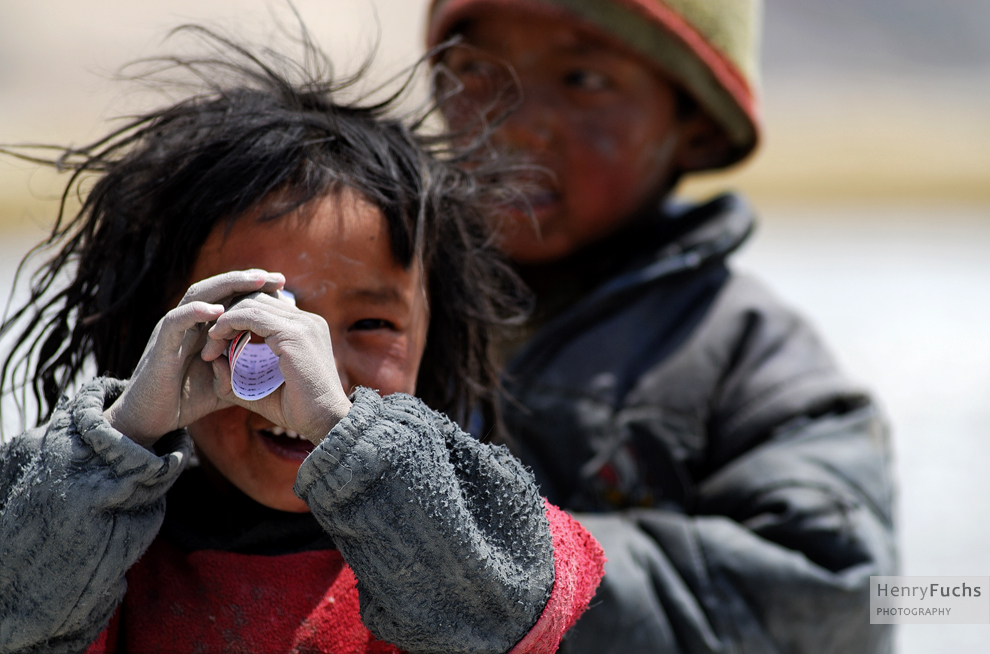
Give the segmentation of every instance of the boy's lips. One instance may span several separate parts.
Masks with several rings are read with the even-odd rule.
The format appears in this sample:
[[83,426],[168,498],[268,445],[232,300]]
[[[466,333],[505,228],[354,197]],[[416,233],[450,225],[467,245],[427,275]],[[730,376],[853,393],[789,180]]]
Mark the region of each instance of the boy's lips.
[[530,195],[526,198],[534,211],[538,211],[547,208],[556,204],[561,200],[560,195],[557,191],[551,190],[545,190]]
[[278,457],[293,461],[302,462],[315,447],[312,442],[300,436],[295,432],[274,425],[268,428],[253,430],[256,435],[261,439],[266,448]]
[[525,197],[514,203],[513,208],[522,214],[532,213],[535,218],[539,219],[541,215],[551,210],[556,209],[561,201],[561,196],[557,191],[548,189],[526,194]]

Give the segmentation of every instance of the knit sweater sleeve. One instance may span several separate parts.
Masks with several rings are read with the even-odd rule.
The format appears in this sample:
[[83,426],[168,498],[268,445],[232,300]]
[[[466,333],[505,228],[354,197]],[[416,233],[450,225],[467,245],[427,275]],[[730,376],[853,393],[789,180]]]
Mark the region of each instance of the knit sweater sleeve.
[[[301,466],[295,489],[332,537],[357,577],[362,620],[375,635],[410,652],[507,652],[540,622],[539,632],[555,633],[554,642],[585,607],[602,572],[598,545],[575,523],[555,529],[556,538],[552,535],[545,505],[530,473],[504,448],[482,444],[461,431],[455,424],[408,395],[396,394],[383,399],[367,389],[357,389],[351,411]],[[584,594],[571,592],[563,604],[547,605],[555,584],[554,548],[563,533],[585,537],[579,571],[559,566],[572,590],[579,572],[592,581]],[[560,629],[546,628],[549,623],[565,625]]]
[[143,448],[110,427],[102,413],[123,390],[123,382],[101,378],[84,386],[73,400],[61,400],[48,424],[12,440],[0,449],[0,652],[81,652],[105,628],[126,589],[124,574],[155,538],[165,513],[164,495],[178,475],[191,452],[191,443],[184,431],[165,435],[156,446],[161,455]]

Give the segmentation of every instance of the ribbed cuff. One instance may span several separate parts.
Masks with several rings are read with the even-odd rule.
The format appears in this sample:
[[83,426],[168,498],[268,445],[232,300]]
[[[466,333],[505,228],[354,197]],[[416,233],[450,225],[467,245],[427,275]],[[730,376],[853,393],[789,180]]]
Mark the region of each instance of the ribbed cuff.
[[350,497],[360,493],[364,488],[364,480],[377,479],[384,470],[384,464],[379,453],[366,442],[361,440],[360,436],[382,420],[383,403],[378,394],[368,388],[358,387],[350,397],[352,406],[347,415],[332,429],[330,433],[307,458],[300,467],[294,489],[296,495],[306,501],[316,483],[325,484],[340,501],[345,501]]

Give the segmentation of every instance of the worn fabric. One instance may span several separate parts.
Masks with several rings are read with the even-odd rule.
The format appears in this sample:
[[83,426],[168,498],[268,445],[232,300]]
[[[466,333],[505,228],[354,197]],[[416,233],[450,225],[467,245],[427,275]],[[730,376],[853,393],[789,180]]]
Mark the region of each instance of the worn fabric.
[[[176,504],[193,509],[195,515],[169,519],[152,546],[127,573],[128,593],[109,626],[85,654],[110,654],[117,652],[169,653],[202,651],[287,652],[332,652],[336,654],[396,654],[401,649],[374,636],[360,619],[357,578],[311,514],[288,514],[264,508],[245,497],[234,497],[232,502],[214,501],[193,470],[183,475],[167,496],[171,515]],[[600,547],[567,514],[547,504],[546,513],[553,538],[555,578],[554,588],[539,620],[511,654],[542,654],[556,651],[562,635],[578,617],[575,609],[588,604],[601,577]],[[220,510],[230,508],[242,524],[239,530]],[[216,527],[200,528],[207,519],[218,523]],[[494,651],[485,645],[478,651]],[[188,616],[204,616],[192,621]]]
[[5,445],[0,452],[0,652],[80,652],[108,623],[126,589],[124,573],[152,543],[165,513],[164,493],[180,474],[192,451],[192,443],[184,431],[166,435],[159,441],[160,456],[150,452],[109,427],[103,416],[105,399],[111,402],[124,389],[122,383],[106,380],[85,386],[71,402],[63,398],[58,404],[47,427],[35,429]]
[[562,652],[792,653],[809,654],[885,652],[891,649],[891,628],[868,624],[868,577],[896,572],[889,445],[884,419],[869,396],[840,373],[810,326],[753,279],[732,272],[725,260],[751,232],[754,219],[739,197],[724,196],[697,208],[668,206],[563,262],[521,269],[537,291],[539,328],[509,363],[505,381],[513,399],[505,405],[506,422],[524,461],[532,466],[544,495],[573,514],[602,542],[608,560],[605,577],[592,606],[564,641]]
[[[357,576],[363,623],[381,638],[416,652],[452,651],[450,643],[457,643],[457,651],[507,651],[536,621],[553,587],[552,544],[542,502],[531,476],[505,448],[489,447],[465,435],[455,424],[408,395],[396,394],[381,399],[373,391],[361,390],[350,412],[301,466],[295,489],[333,540]],[[504,629],[504,625],[524,625],[524,630]]]
[[[246,644],[236,602],[213,602],[215,589],[228,600],[241,592],[244,615],[258,610],[262,595],[290,597],[297,586],[287,575],[251,576],[267,560],[283,572],[292,555],[329,566],[320,571],[330,588],[360,599],[325,625],[329,629],[348,624],[369,649],[340,651],[386,651],[367,630],[407,652],[507,652],[534,627],[546,638],[563,635],[554,625],[573,623],[587,604],[601,570],[601,551],[586,531],[543,502],[528,472],[505,449],[482,445],[416,399],[398,394],[383,399],[363,388],[355,392],[353,409],[301,466],[296,491],[309,503],[313,516],[296,517],[261,507],[229,506],[242,517],[253,511],[256,518],[240,522],[215,519],[215,527],[203,527],[204,515],[185,515],[195,494],[176,495],[176,516],[165,498],[191,452],[185,431],[167,435],[151,453],[113,430],[101,414],[123,388],[121,381],[99,380],[84,387],[74,400],[60,403],[49,425],[11,441],[0,452],[0,652],[79,652],[101,636],[96,646],[114,652],[121,624],[125,635],[144,617],[144,628],[163,630],[157,639],[149,634],[144,642],[168,642],[167,629],[203,629],[224,641],[219,650],[235,646],[255,650],[273,634],[261,629],[262,640]],[[176,624],[139,614],[177,589],[172,582],[196,595]],[[569,559],[553,549],[557,542],[583,544],[585,548]],[[546,615],[561,572],[565,598],[552,604],[560,614]],[[297,644],[320,645],[311,651],[338,651],[317,636]],[[109,630],[104,630],[124,598],[124,609]],[[582,593],[572,591],[580,579],[590,579]],[[218,619],[231,620],[226,629],[211,628]],[[202,587],[215,574],[216,588]],[[124,576],[135,574],[131,592]],[[236,576],[238,556],[245,567]]]
[[603,575],[604,556],[600,544],[571,516],[547,502],[547,513],[553,539],[555,580],[552,592],[537,623],[508,654],[551,654],[558,651],[562,637],[576,623],[594,595]]
[[694,97],[705,110],[725,131],[733,147],[729,157],[719,164],[727,165],[743,158],[755,148],[759,138],[761,120],[758,96],[758,54],[762,15],[762,0],[433,0],[429,11],[427,41],[431,48],[453,35],[460,24],[486,11],[497,12],[514,9],[581,23],[647,60]]

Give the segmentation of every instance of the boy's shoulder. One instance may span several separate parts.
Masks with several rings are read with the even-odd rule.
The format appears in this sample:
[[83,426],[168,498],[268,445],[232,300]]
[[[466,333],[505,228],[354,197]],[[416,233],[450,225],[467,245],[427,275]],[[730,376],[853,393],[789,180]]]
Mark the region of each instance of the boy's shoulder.
[[682,224],[677,237],[640,246],[653,255],[608,280],[567,311],[545,325],[511,361],[508,376],[519,381],[510,389],[518,396],[546,395],[535,402],[570,413],[583,397],[615,412],[633,406],[661,406],[671,415],[709,416],[744,441],[770,424],[807,409],[833,401],[866,402],[862,393],[842,376],[812,326],[757,279],[733,272],[726,261],[751,232],[755,220],[746,202],[736,195],[723,195],[705,204],[669,207],[656,218]]
[[[591,291],[541,327],[511,359],[507,369],[513,393],[548,392],[570,406],[573,397],[589,397],[610,407],[623,406],[645,377],[665,369],[690,343],[693,348],[730,348],[729,342],[706,342],[735,319],[726,311],[712,311],[716,304],[727,306],[727,290],[734,297],[738,285],[729,283],[733,276],[725,261],[751,233],[754,218],[746,201],[735,195],[723,195],[701,205],[667,205],[648,218],[655,229],[637,230],[615,243],[582,254],[577,260],[595,266],[603,257],[617,260]],[[692,376],[702,375],[701,366],[715,364],[713,359],[701,357],[695,361],[699,369],[691,371]],[[704,377],[715,374],[714,370],[705,370]]]

